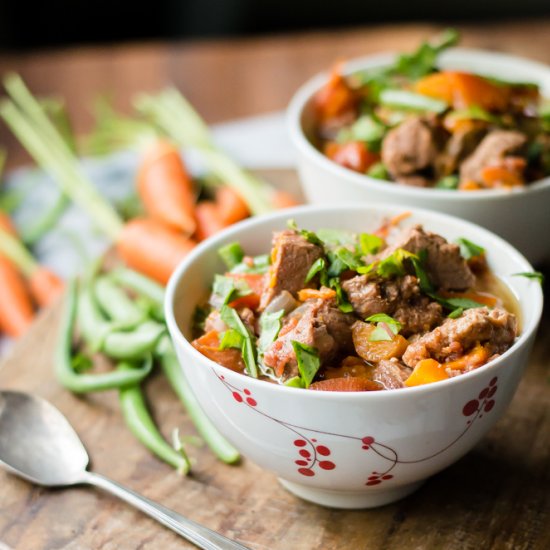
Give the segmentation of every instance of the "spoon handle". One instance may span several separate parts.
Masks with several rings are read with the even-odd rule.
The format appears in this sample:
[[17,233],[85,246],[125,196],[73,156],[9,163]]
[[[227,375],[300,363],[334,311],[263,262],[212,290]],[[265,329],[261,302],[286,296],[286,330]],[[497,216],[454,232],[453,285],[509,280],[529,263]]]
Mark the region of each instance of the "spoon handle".
[[250,550],[244,546],[184,517],[165,507],[140,495],[129,489],[97,473],[87,472],[82,482],[98,487],[118,497],[177,533],[200,548],[207,550]]

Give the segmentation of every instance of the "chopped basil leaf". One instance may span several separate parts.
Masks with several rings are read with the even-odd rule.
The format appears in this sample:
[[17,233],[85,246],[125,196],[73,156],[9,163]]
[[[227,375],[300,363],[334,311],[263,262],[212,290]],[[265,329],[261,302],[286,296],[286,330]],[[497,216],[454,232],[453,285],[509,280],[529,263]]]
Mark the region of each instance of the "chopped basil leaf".
[[456,308],[468,309],[475,308],[486,307],[485,304],[466,298],[445,298],[440,302],[447,307]]
[[391,331],[395,334],[398,334],[402,327],[402,325],[400,322],[388,315],[383,313],[381,313],[372,315],[366,319],[367,322],[376,323],[384,322],[389,326]]
[[532,279],[538,280],[541,285],[544,283],[544,275],[542,272],[536,271],[532,271],[534,272],[522,272],[513,274],[512,276],[519,276],[527,278]]
[[448,314],[448,318],[455,319],[460,317],[464,311],[464,308],[460,307],[459,307],[455,309]]
[[252,265],[250,265],[246,262],[242,262],[235,266],[231,269],[231,273],[263,274],[267,272],[269,268],[270,262],[270,257],[267,253],[262,255],[259,255],[252,258]]
[[324,259],[325,258],[318,258],[312,265],[307,274],[305,279],[305,283],[307,283],[311,281],[318,273],[325,269],[326,263]]
[[333,229],[319,229],[317,232],[317,236],[322,240],[325,245],[333,246],[337,246],[354,245],[356,240],[355,235],[349,231]]
[[347,131],[343,134],[341,130],[337,137],[337,141],[341,142],[354,141],[366,142],[370,151],[377,151],[380,147],[381,141],[384,136],[386,129],[384,125],[377,121],[371,115],[362,115],[349,127],[344,129]]
[[[400,322],[384,313],[378,313],[380,314],[375,314],[367,318],[366,321],[372,323],[377,323],[377,326],[371,333],[368,340],[372,342],[379,341],[391,341],[392,337],[385,328],[387,327],[394,336],[398,334],[402,327]],[[385,326],[381,325],[383,323]]]
[[236,348],[241,349],[243,342],[243,336],[239,332],[234,329],[229,329],[223,333],[220,343],[219,349],[222,350],[229,348]]
[[372,234],[365,233],[361,233],[359,237],[360,247],[363,254],[367,255],[376,254],[384,246],[385,242],[382,238],[376,235]]
[[300,376],[296,376],[287,380],[284,384],[286,386],[290,387],[305,388],[305,386]]
[[336,257],[348,268],[352,270],[357,271],[359,268],[364,267],[364,263],[363,263],[358,255],[347,248],[341,247],[335,251]]
[[410,258],[417,258],[416,255],[401,248],[398,248],[389,256],[378,263],[376,267],[376,273],[380,276],[386,278],[394,276],[402,276],[406,273],[404,265],[404,260]]
[[239,333],[243,339],[241,347],[241,353],[249,375],[255,378],[258,378],[258,370],[256,361],[255,348],[253,344],[251,335],[240,318],[236,310],[224,304],[220,311],[220,316],[227,326]]
[[279,310],[279,311],[270,313],[266,312],[262,313],[259,320],[260,326],[260,336],[258,342],[258,349],[263,353],[272,342],[274,342],[278,335],[281,327],[281,320],[284,315],[284,310]]
[[459,33],[454,29],[446,29],[442,34],[437,41],[427,42],[423,42],[412,54],[401,54],[395,63],[394,70],[398,74],[406,76],[412,79],[417,79],[434,71],[438,54],[445,49],[457,43],[459,39]]
[[424,260],[420,259],[420,254],[418,258],[411,258],[412,263],[415,271],[415,274],[419,282],[420,289],[424,292],[427,293],[433,292],[434,288],[423,266]]
[[345,313],[349,313],[353,311],[353,306],[349,302],[345,292],[341,286],[340,281],[338,277],[333,277],[328,280],[328,286],[333,289],[336,293],[338,306],[341,311]]
[[456,241],[458,245],[459,243],[461,255],[467,260],[468,260],[474,257],[480,256],[486,252],[484,248],[472,242],[465,238],[460,238]]
[[347,265],[339,258],[337,256],[333,251],[328,251],[327,256],[329,260],[329,266],[327,270],[328,277],[337,277],[343,272],[347,269]]
[[287,226],[291,229],[297,232],[307,240],[311,243],[317,245],[322,246],[322,242],[320,238],[312,231],[304,229],[299,229],[296,224],[295,220],[287,220]]
[[291,343],[295,353],[300,374],[300,376],[305,388],[309,387],[320,367],[320,360],[318,352],[315,348],[303,343],[293,340],[292,339]]
[[244,252],[241,246],[238,242],[233,242],[221,247],[218,251],[219,256],[220,256],[226,265],[229,270],[240,264],[244,257]]
[[458,188],[459,182],[459,175],[449,175],[442,178],[435,184],[435,188],[442,189],[450,190],[454,190]]
[[244,280],[241,280],[237,278],[223,276],[216,273],[214,279],[211,302],[215,302],[211,305],[217,306],[218,304],[225,305],[234,299],[251,294],[251,290]]
[[366,175],[371,177],[375,179],[386,180],[390,179],[389,173],[385,165],[381,162],[377,162],[369,167],[366,173]]

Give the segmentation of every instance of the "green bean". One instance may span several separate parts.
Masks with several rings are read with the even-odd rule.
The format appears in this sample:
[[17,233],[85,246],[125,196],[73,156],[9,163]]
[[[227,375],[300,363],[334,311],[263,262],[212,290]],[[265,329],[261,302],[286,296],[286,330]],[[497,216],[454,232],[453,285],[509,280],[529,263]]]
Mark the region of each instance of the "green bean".
[[[188,459],[183,453],[181,454],[171,447],[163,438],[150,415],[141,389],[139,384],[132,384],[121,389],[119,393],[119,398],[124,419],[127,425],[136,438],[153,453],[161,459],[175,468],[179,473],[186,474],[190,471],[190,465]],[[129,372],[134,369],[127,363],[122,363],[117,367],[117,371],[124,373]]]
[[129,327],[138,325],[144,318],[144,313],[128,296],[124,290],[113,282],[108,276],[101,276],[97,278],[94,287],[94,294],[99,305],[111,320],[122,323]]
[[99,351],[102,347],[104,338],[113,330],[113,323],[109,322],[102,314],[97,305],[94,298],[90,282],[83,282],[78,293],[78,324],[84,340],[90,347],[92,351]]
[[99,374],[80,374],[74,371],[72,364],[72,341],[77,309],[77,286],[76,281],[70,281],[68,287],[55,352],[55,372],[58,380],[66,388],[76,393],[83,393],[117,389],[132,384],[138,383],[151,373],[153,361],[149,358],[141,367],[130,370],[120,370]]
[[217,457],[224,462],[231,464],[237,462],[240,458],[239,452],[222,436],[203,411],[192,390],[182,370],[168,336],[165,336],[160,343],[157,350],[160,355],[160,361],[162,369],[173,389],[184,406],[198,432]]
[[121,267],[114,270],[108,275],[117,283],[134,291],[139,294],[148,298],[153,302],[161,306],[163,305],[165,292],[163,287],[151,279],[131,269]]
[[148,321],[138,326],[135,330],[129,332],[117,331],[107,334],[102,341],[101,349],[104,353],[112,358],[119,359],[136,359],[153,350],[156,346],[159,340],[165,333],[165,327],[157,322],[152,321]]

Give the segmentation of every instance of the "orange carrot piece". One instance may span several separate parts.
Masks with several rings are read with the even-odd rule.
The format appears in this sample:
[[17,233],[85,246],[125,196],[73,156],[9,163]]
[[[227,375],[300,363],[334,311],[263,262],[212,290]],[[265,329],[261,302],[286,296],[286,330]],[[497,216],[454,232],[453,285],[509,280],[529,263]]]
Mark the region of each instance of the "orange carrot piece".
[[510,88],[506,86],[501,86],[491,83],[486,79],[470,73],[451,71],[442,71],[425,77],[418,81],[415,85],[415,90],[421,94],[440,99],[450,104],[456,109],[466,108],[476,105],[484,109],[502,111],[506,109],[510,98]]
[[409,387],[427,384],[443,380],[450,378],[449,377],[445,369],[446,367],[433,359],[423,359],[417,363],[413,371],[404,383]]
[[245,365],[240,350],[232,348],[221,350],[219,348],[220,344],[219,335],[216,331],[210,331],[192,342],[193,347],[205,356],[217,363],[227,368],[237,372],[244,373]]
[[191,239],[153,219],[143,218],[137,218],[126,223],[122,230],[116,245],[119,256],[128,266],[150,277],[162,284],[166,284],[179,262],[192,250],[196,243]]
[[358,93],[349,86],[345,78],[342,75],[338,64],[333,69],[330,77],[328,81],[316,94],[313,99],[313,104],[319,118],[323,121],[336,117],[341,116],[356,109],[359,99]]
[[42,307],[46,307],[55,301],[63,293],[65,286],[63,280],[50,270],[40,265],[29,277],[29,288],[32,295],[37,304]]
[[222,223],[227,226],[242,220],[250,216],[250,212],[246,203],[236,191],[227,186],[223,186],[216,191],[216,202]]
[[248,286],[252,292],[229,303],[229,305],[234,308],[247,307],[254,310],[258,308],[260,301],[266,282],[266,278],[264,274],[227,273],[226,276],[244,281]]
[[455,360],[444,363],[444,368],[453,370],[468,371],[474,369],[486,363],[490,356],[489,350],[485,347],[478,344],[468,353]]
[[223,221],[222,216],[217,205],[211,201],[203,201],[198,204],[195,209],[196,229],[196,237],[199,242],[211,236],[226,227],[226,225]]
[[342,391],[346,392],[369,391],[376,391],[382,389],[381,385],[367,378],[357,377],[343,377],[341,378],[337,378],[327,379],[312,383],[309,388],[310,390],[325,391]]
[[12,337],[16,338],[20,336],[25,332],[32,322],[34,318],[34,313],[31,299],[25,284],[20,274],[10,261],[0,256],[0,330]]
[[335,142],[329,142],[325,148],[325,152],[326,156],[338,164],[342,166],[361,173],[365,173],[369,167],[380,160],[379,154],[370,152],[363,142],[349,142],[344,144],[340,144]]
[[487,166],[482,169],[480,175],[482,182],[488,187],[496,187],[503,186],[508,187],[521,186],[525,184],[525,181],[522,175],[518,171],[506,168],[502,166]]
[[466,191],[476,191],[482,189],[482,185],[477,182],[474,180],[468,179],[466,180],[462,180],[459,184],[458,188],[461,190]]
[[188,235],[192,234],[195,229],[194,211],[195,199],[192,182],[177,148],[165,141],[157,141],[146,152],[138,173],[137,184],[138,193],[149,216],[163,223]]
[[332,288],[323,287],[319,290],[315,289],[305,288],[299,291],[298,292],[298,299],[301,301],[305,301],[309,299],[318,299],[329,300],[336,297],[336,292]]
[[17,237],[17,232],[15,227],[9,215],[1,211],[0,212],[0,229],[6,232],[12,236]]
[[282,190],[278,190],[273,193],[271,199],[271,203],[275,209],[280,209],[289,208],[301,204],[292,194]]

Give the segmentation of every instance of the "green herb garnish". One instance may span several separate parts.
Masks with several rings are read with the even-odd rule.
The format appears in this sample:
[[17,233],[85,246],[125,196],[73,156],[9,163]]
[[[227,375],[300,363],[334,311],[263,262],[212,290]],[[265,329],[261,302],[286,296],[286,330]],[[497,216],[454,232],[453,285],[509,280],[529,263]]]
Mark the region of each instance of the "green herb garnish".
[[291,343],[295,353],[300,374],[300,376],[305,388],[309,387],[320,367],[320,360],[318,352],[316,348],[300,342],[292,340]]
[[442,178],[435,184],[435,188],[449,190],[456,190],[458,187],[460,179],[458,175],[449,175]]
[[318,258],[312,265],[307,274],[305,279],[305,283],[307,283],[311,281],[316,275],[325,269],[326,265],[324,258]]
[[219,350],[223,350],[229,348],[234,348],[241,349],[243,344],[243,337],[240,332],[234,329],[229,329],[223,333],[220,342]]
[[214,278],[212,293],[213,296],[217,298],[222,305],[225,305],[234,299],[242,297],[251,294],[252,291],[245,281],[240,279],[216,274]]
[[316,234],[315,232],[309,230],[303,229],[299,229],[296,224],[295,220],[287,220],[287,226],[291,229],[297,232],[307,240],[311,243],[320,246],[324,245],[323,244],[320,238]]
[[532,271],[534,272],[522,272],[513,274],[512,276],[518,276],[525,277],[525,278],[537,280],[542,286],[544,282],[544,275],[542,272],[536,271]]
[[328,280],[328,286],[333,289],[336,293],[337,301],[338,306],[341,311],[345,313],[349,313],[353,311],[353,307],[349,301],[345,292],[340,283],[339,277],[333,277]]
[[455,242],[460,246],[460,250],[461,254],[466,260],[470,260],[471,258],[483,255],[486,250],[482,247],[465,238],[460,238]]
[[281,328],[281,320],[284,315],[284,310],[270,313],[266,312],[262,313],[259,320],[260,326],[260,336],[258,342],[258,348],[262,354],[271,343],[275,341]]
[[300,376],[296,376],[287,380],[284,384],[285,386],[290,387],[305,388],[304,382],[302,380]]
[[229,270],[233,269],[236,266],[241,263],[244,257],[244,252],[241,246],[238,242],[234,242],[226,245],[222,247],[218,250],[218,253],[226,265]]
[[373,330],[368,339],[370,342],[381,341],[390,341],[394,338],[386,331],[386,326],[395,337],[398,334],[402,327],[401,323],[387,314],[379,313],[380,314],[375,314],[367,318],[366,321],[372,323],[377,323],[377,327]]
[[366,255],[370,255],[378,253],[384,245],[385,241],[380,237],[376,235],[372,234],[364,233],[359,234],[359,241],[361,252]]
[[390,175],[385,165],[381,162],[378,162],[372,165],[371,165],[369,169],[367,170],[366,175],[376,179],[385,180],[390,180]]
[[224,304],[220,311],[220,316],[227,326],[239,333],[242,338],[241,353],[249,375],[254,378],[258,378],[258,370],[256,360],[255,347],[252,341],[252,336],[240,318],[236,310]]
[[270,262],[270,257],[267,253],[262,255],[259,255],[252,258],[251,266],[247,262],[242,262],[235,266],[231,269],[231,273],[263,274],[267,272],[269,268]]
[[460,307],[459,307],[455,309],[448,314],[448,318],[455,319],[460,317],[464,311],[464,308]]

